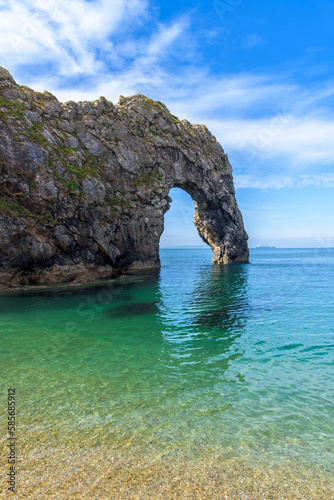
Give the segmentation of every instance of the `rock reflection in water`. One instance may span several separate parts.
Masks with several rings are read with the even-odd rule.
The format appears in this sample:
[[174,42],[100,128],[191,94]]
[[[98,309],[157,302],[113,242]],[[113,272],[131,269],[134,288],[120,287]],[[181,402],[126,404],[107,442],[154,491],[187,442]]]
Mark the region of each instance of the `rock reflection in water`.
[[108,316],[116,318],[122,318],[132,316],[138,316],[150,314],[156,314],[159,310],[157,302],[138,302],[136,303],[131,303],[123,305],[119,305],[108,311]]
[[[161,304],[159,317],[161,321],[161,331],[163,339],[161,361],[165,366],[170,377],[179,378],[180,388],[187,384],[191,385],[195,379],[204,387],[217,386],[222,380],[226,381],[224,374],[233,361],[243,355],[242,349],[238,348],[238,340],[242,334],[248,309],[247,292],[247,266],[237,265],[229,266],[207,265],[200,267],[193,280],[186,281],[180,276],[179,287],[168,287],[168,282],[165,275],[159,286],[158,293]],[[225,385],[225,391],[230,389]]]

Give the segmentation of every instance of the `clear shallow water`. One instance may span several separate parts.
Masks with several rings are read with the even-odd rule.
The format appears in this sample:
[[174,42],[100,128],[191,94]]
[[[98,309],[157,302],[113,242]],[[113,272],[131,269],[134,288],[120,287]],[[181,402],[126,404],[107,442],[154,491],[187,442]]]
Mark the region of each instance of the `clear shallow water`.
[[[287,465],[293,463],[320,468],[327,472],[332,471],[334,447],[333,418],[334,249],[294,250],[258,249],[251,251],[251,265],[214,266],[211,262],[211,250],[161,250],[162,270],[140,273],[105,284],[54,288],[11,293],[0,297],[0,370],[2,387],[16,387],[18,402],[18,426],[21,446],[28,451],[36,446],[71,445],[103,446],[110,445],[140,454],[186,460],[218,454],[227,458],[242,457],[260,463]],[[6,422],[5,405],[1,404],[1,423]]]

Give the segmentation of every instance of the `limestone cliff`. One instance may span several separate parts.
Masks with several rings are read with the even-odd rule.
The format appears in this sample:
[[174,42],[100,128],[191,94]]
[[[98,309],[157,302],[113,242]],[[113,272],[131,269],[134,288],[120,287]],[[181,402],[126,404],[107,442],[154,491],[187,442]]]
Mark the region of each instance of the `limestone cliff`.
[[195,204],[194,222],[200,235],[212,248],[214,263],[248,262],[247,236],[235,198],[231,166],[221,146],[204,125],[193,125],[172,115],[164,104],[141,95],[120,98],[116,105],[102,97],[94,102],[70,102],[62,104],[49,92],[41,93],[17,84],[5,69],[0,68],[0,283],[11,286],[20,284],[58,282],[111,276],[115,270],[159,267],[159,242],[164,226],[164,215],[170,204],[169,192],[172,187],[179,187],[190,193]]

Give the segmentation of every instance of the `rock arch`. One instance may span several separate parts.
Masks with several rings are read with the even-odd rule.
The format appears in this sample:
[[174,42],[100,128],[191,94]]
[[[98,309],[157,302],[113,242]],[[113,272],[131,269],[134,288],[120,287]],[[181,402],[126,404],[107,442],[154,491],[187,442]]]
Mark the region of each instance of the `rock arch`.
[[1,122],[0,129],[0,251],[0,282],[10,284],[90,279],[110,276],[115,270],[159,267],[159,242],[164,226],[164,215],[170,206],[169,190],[176,186],[189,193],[196,204],[194,222],[201,237],[213,249],[213,261],[217,263],[248,262],[247,236],[235,197],[231,166],[221,146],[204,125],[194,125],[171,114],[164,104],[141,95],[122,97],[116,105],[102,97],[94,102],[70,102],[63,104],[48,92],[37,93],[27,87],[18,86],[6,70],[0,69]]
[[[146,194],[150,199],[149,209],[145,208],[147,212],[146,224],[144,228],[139,225],[140,240],[130,242],[123,251],[128,256],[128,246],[133,247],[134,253],[138,252],[138,258],[134,257],[132,262],[128,262],[129,267],[135,269],[139,267],[156,267],[160,266],[159,253],[159,241],[164,229],[164,216],[170,207],[170,200],[169,193],[172,188],[178,187],[190,194],[195,206],[194,224],[200,236],[212,249],[214,263],[223,264],[236,262],[247,263],[249,254],[247,243],[248,237],[244,229],[242,217],[236,202],[233,184],[232,171],[226,155],[224,155],[225,168],[223,173],[211,168],[210,162],[204,161],[200,154],[192,161],[178,149],[167,148],[162,154],[160,162],[163,166],[164,183],[152,191],[152,196]],[[158,205],[159,210],[154,209]]]

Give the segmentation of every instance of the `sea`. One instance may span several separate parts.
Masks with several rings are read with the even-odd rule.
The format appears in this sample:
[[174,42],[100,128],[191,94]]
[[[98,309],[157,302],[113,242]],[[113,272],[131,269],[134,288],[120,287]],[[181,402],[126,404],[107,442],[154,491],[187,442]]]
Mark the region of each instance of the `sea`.
[[[68,498],[171,499],[175,498],[222,499],[333,499],[334,455],[334,346],[334,248],[290,249],[260,248],[250,250],[250,264],[213,265],[211,248],[184,249],[161,249],[161,269],[132,273],[113,280],[87,285],[40,287],[3,293],[0,297],[0,365],[1,393],[0,418],[4,471],[8,473],[7,389],[15,389],[16,447],[16,498]],[[1,482],[3,499],[8,493],[5,473]]]

